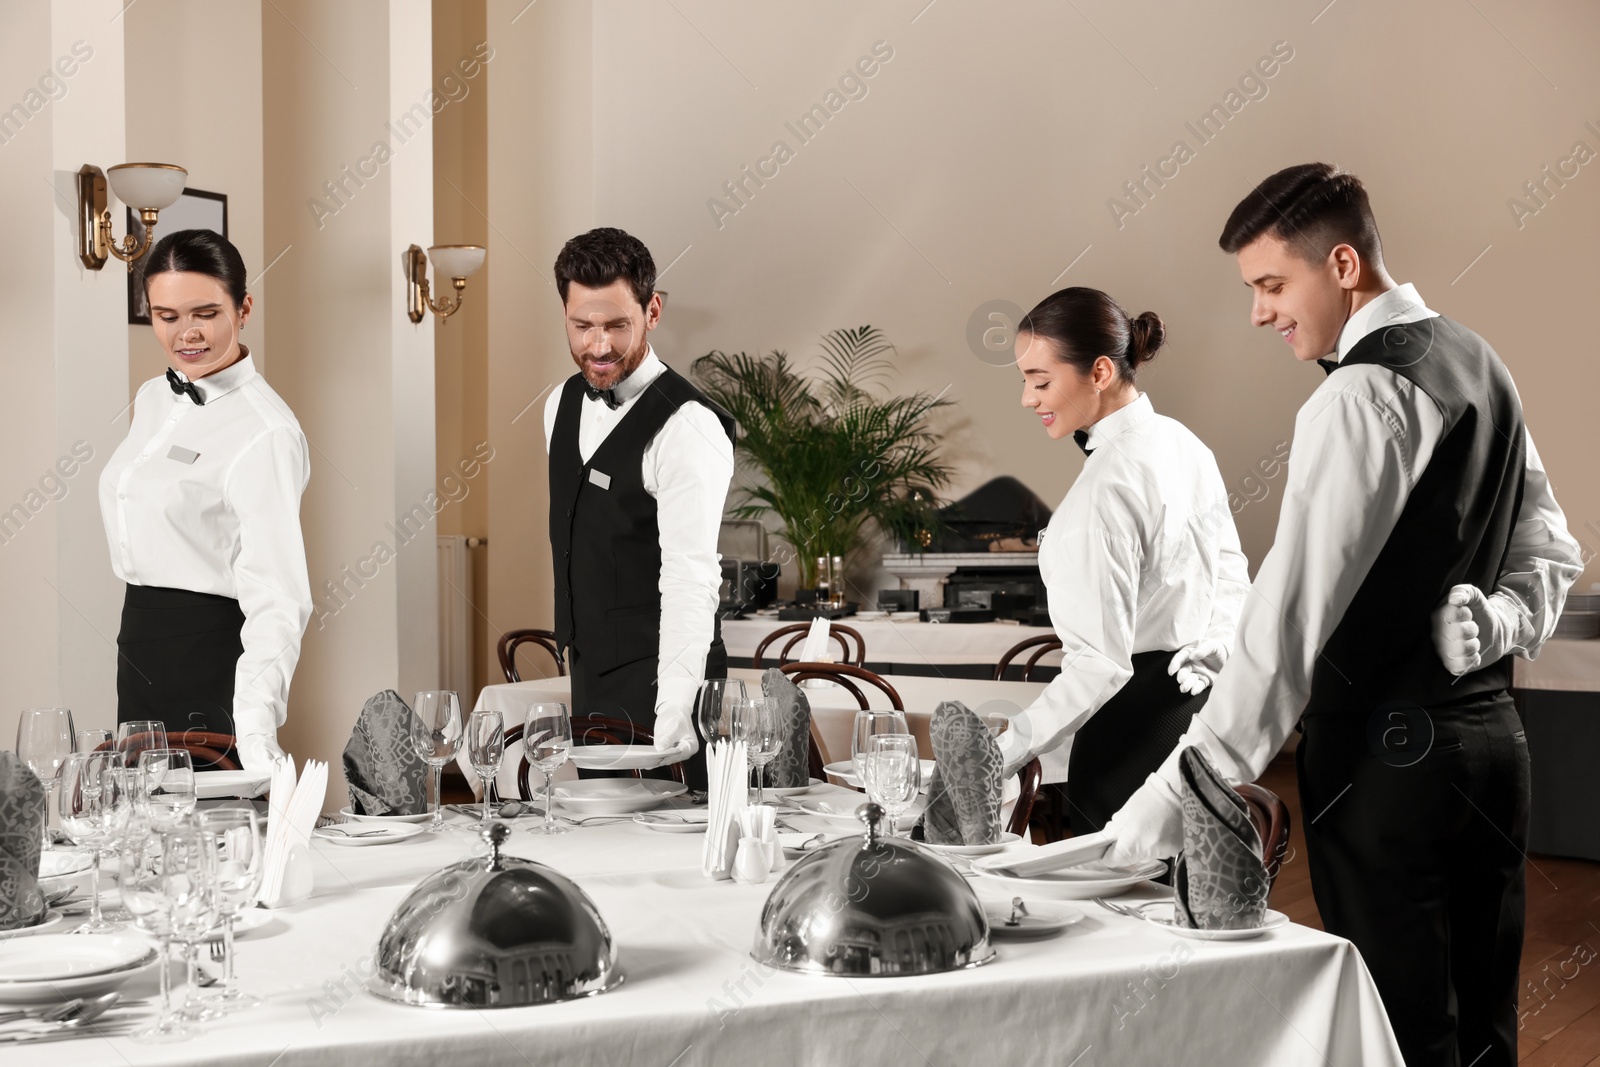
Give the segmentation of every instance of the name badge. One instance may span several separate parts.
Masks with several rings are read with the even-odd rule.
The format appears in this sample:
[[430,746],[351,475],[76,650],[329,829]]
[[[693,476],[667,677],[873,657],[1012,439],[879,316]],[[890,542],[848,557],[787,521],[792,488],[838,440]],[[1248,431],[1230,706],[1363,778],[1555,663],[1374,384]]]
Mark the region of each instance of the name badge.
[[200,453],[175,445],[170,448],[167,458],[186,464],[193,464],[199,457]]
[[601,472],[596,469],[591,468],[589,472],[589,481],[602,489],[609,489],[611,482],[610,476]]

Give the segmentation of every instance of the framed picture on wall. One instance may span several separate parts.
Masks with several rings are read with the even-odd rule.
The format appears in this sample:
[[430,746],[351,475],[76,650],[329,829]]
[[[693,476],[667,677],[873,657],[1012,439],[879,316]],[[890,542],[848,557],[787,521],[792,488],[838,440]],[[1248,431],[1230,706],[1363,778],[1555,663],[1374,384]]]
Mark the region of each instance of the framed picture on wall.
[[[156,230],[157,240],[168,234],[187,229],[210,229],[226,238],[228,234],[227,198],[225,194],[187,187],[177,201],[161,211]],[[141,256],[128,273],[128,323],[138,325],[149,325],[151,321],[144,285],[145,257]],[[126,231],[138,241],[144,240],[144,227],[132,209],[126,209],[127,224]]]

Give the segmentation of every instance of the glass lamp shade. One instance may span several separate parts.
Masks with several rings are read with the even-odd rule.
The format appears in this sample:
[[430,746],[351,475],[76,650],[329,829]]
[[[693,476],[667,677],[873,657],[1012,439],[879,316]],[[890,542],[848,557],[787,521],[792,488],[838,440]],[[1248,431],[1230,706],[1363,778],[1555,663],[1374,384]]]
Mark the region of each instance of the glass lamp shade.
[[486,256],[486,250],[483,246],[465,245],[436,245],[428,248],[428,256],[434,267],[438,278],[463,278],[471,276],[481,268]]
[[109,168],[107,178],[116,197],[134,210],[162,210],[175,202],[184,190],[188,171],[178,166],[154,163],[127,163]]

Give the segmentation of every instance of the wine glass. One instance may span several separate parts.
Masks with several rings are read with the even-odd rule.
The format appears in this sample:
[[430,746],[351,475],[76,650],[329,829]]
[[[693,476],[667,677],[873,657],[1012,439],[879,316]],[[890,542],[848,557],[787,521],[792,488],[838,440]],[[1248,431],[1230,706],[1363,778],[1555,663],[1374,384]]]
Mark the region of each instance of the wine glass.
[[118,724],[116,739],[116,749],[123,754],[125,766],[136,767],[140,765],[140,758],[144,752],[169,748],[166,726],[163,722],[152,720],[132,720]]
[[263,877],[264,837],[259,815],[251,808],[229,807],[200,812],[199,826],[215,849],[216,867],[216,893],[223,929],[224,961],[223,991],[204,997],[206,1003],[224,1011],[237,1010],[258,1006],[263,1002],[262,998],[239,991],[235,981],[234,931],[236,920],[253,905]]
[[498,772],[504,752],[504,720],[501,711],[490,709],[479,709],[470,714],[467,727],[467,742],[469,762],[483,785],[481,830],[487,830],[489,825],[490,785],[492,777]]
[[103,729],[86,728],[78,730],[76,752],[92,752],[103,749],[113,749],[114,735],[112,731]]
[[458,694],[452,691],[421,691],[416,693],[413,706],[412,739],[416,752],[432,770],[433,790],[432,819],[428,826],[428,832],[441,832],[444,828],[441,800],[443,767],[457,757],[463,742],[463,724]]
[[162,749],[145,750],[138,759],[142,780],[139,795],[143,817],[148,820],[151,829],[157,832],[172,830],[194,811],[197,803],[196,786],[191,754],[184,749]]
[[903,711],[890,710],[863,710],[856,713],[852,738],[852,761],[857,779],[865,786],[864,758],[869,748],[871,737],[882,735],[909,735],[910,731]]
[[895,834],[897,819],[912,803],[920,791],[921,761],[915,738],[910,735],[880,734],[871,737],[864,759],[865,772],[863,780],[870,798],[886,811],[891,835]]
[[764,804],[764,769],[778,754],[781,744],[778,727],[778,718],[775,702],[765,697],[755,697],[735,700],[732,704],[732,739],[745,742],[749,759],[756,769],[757,779],[757,804]]
[[99,878],[102,855],[117,839],[129,816],[127,784],[124,775],[112,773],[123,770],[121,754],[112,751],[70,754],[63,766],[61,789],[61,814],[63,826],[75,844],[89,848],[93,858],[91,869],[91,913],[89,921],[75,932],[93,934],[121,929],[123,924],[106,921],[101,912]]
[[729,737],[731,733],[731,721],[729,714],[732,700],[746,698],[747,692],[744,680],[735,678],[711,678],[703,681],[698,695],[697,717],[702,733],[708,747],[715,740]]
[[567,707],[561,703],[536,703],[529,705],[524,728],[524,756],[543,774],[545,816],[542,825],[532,831],[544,834],[564,833],[571,829],[568,825],[556,821],[553,812],[553,774],[567,761],[572,742],[572,726]]
[[187,949],[207,933],[218,917],[216,848],[192,822],[157,835],[153,850],[124,851],[119,874],[123,897],[138,926],[157,939],[161,947],[160,978],[162,1011],[154,1025],[130,1035],[139,1040],[157,1042],[182,1040],[196,1033],[171,1006],[170,983],[166,961],[173,941],[185,944],[190,982],[194,982],[196,962]]
[[44,785],[45,799],[42,848],[48,850],[54,846],[50,830],[50,799],[67,757],[75,751],[76,740],[71,711],[65,708],[36,708],[26,710],[18,724],[17,753]]

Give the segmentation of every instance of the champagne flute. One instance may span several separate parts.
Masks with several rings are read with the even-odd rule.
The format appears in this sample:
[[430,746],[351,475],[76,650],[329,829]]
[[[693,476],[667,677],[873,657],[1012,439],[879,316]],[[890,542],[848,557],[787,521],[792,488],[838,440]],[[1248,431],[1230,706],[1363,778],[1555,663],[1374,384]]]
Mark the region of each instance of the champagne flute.
[[852,738],[852,761],[857,779],[865,786],[865,757],[873,737],[881,735],[909,735],[910,731],[903,712],[892,710],[863,710],[856,713]]
[[546,835],[567,832],[572,828],[555,820],[553,812],[553,774],[567,761],[572,742],[572,726],[567,707],[561,703],[535,703],[529,705],[524,730],[524,747],[526,758],[543,774],[545,815],[542,825],[532,831]]
[[490,785],[492,777],[498,772],[504,753],[504,720],[501,711],[490,709],[479,709],[470,714],[467,727],[467,741],[469,762],[482,783],[482,815],[479,830],[488,830],[490,816]]
[[143,752],[170,748],[167,732],[164,722],[153,720],[131,720],[119,724],[116,736],[116,748],[123,756],[125,766],[138,768]]
[[764,697],[735,700],[732,706],[733,740],[745,742],[750,761],[756,769],[757,781],[757,804],[764,804],[764,769],[779,753],[781,741],[779,735],[775,702]]
[[870,798],[886,811],[891,836],[895,834],[898,818],[912,803],[920,791],[921,761],[915,738],[910,735],[880,734],[872,737],[865,755],[865,770],[864,781]]
[[413,706],[412,739],[416,752],[432,770],[433,790],[432,820],[428,826],[428,832],[441,832],[444,828],[441,800],[443,767],[457,757],[463,742],[463,725],[458,694],[452,691],[421,691],[416,693]]
[[713,678],[702,681],[698,698],[697,719],[708,748],[713,741],[731,736],[731,721],[730,717],[731,701],[746,698],[747,692],[744,680],[735,678]]
[[239,991],[235,979],[234,929],[237,919],[253,905],[263,876],[264,841],[263,828],[256,812],[250,808],[230,807],[201,812],[198,825],[216,849],[216,893],[223,929],[224,961],[223,990],[204,998],[206,1003],[224,1011],[239,1010],[262,1005],[262,998]]
[[36,708],[25,711],[18,725],[17,753],[43,784],[46,796],[42,848],[48,850],[54,846],[50,830],[50,800],[67,757],[75,751],[76,740],[71,711],[65,708]]
[[64,762],[61,788],[61,813],[63,825],[74,843],[91,849],[93,861],[91,868],[91,917],[75,932],[93,934],[122,929],[122,924],[107,921],[100,912],[100,871],[102,855],[116,840],[128,817],[126,779],[110,772],[122,770],[122,755],[110,750],[90,753],[74,753]]
[[196,786],[191,754],[183,749],[155,749],[144,751],[138,760],[142,779],[139,796],[143,807],[142,814],[155,832],[173,830],[195,810],[197,802]]

